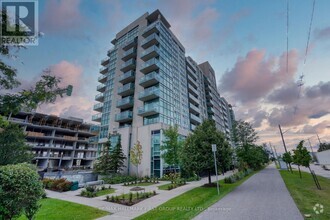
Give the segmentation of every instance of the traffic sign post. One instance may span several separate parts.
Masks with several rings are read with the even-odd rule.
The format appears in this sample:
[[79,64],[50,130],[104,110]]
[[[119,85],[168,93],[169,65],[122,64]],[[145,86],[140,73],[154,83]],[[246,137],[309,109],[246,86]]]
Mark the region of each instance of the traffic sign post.
[[216,180],[217,188],[218,196],[220,192],[219,191],[219,187],[218,174],[217,169],[216,154],[216,149],[217,151],[216,146],[216,144],[212,144],[212,151],[214,154],[214,160],[216,175]]

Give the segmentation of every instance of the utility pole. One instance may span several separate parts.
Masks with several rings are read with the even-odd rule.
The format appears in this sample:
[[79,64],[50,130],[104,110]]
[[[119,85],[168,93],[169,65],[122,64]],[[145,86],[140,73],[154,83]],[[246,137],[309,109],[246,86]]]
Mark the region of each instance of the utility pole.
[[314,154],[313,149],[309,138],[308,140],[312,154],[313,152]]
[[[285,142],[282,131],[280,124],[279,123],[279,128],[282,140],[284,147],[286,153],[288,153]],[[292,173],[292,169],[290,164],[289,163],[289,167]]]
[[321,144],[321,142],[318,134],[316,133],[320,146]]

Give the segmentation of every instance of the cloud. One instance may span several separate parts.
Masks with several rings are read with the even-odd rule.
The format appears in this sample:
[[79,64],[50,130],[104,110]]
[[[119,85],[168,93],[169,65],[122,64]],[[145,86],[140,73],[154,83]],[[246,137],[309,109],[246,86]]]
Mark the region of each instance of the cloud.
[[61,80],[60,86],[65,88],[68,84],[73,85],[73,92],[71,97],[65,96],[62,98],[59,97],[54,104],[50,103],[41,105],[38,109],[38,112],[42,112],[48,114],[52,114],[62,116],[70,116],[82,118],[90,122],[92,114],[93,98],[90,94],[87,95],[89,89],[85,87],[86,83],[84,83],[84,75],[83,69],[81,66],[71,63],[67,61],[62,61],[49,67],[51,75],[54,75],[62,79]]
[[285,84],[281,87],[272,91],[269,95],[267,99],[268,102],[275,104],[275,103],[278,104],[285,105],[290,104],[296,101],[299,97],[299,88],[295,82],[291,81]]
[[79,8],[80,0],[69,0],[71,1],[63,0],[48,0],[45,4],[45,9],[41,16],[41,31],[47,33],[52,32],[52,33],[69,31],[76,28],[80,27],[83,23],[83,17],[80,12]]
[[320,29],[316,29],[314,32],[315,38],[318,40],[329,40],[330,38],[330,27],[325,27],[327,28]]
[[319,82],[318,84],[311,87],[307,89],[306,96],[309,98],[315,98],[319,97],[326,96],[330,97],[330,81],[328,82]]
[[286,69],[286,53],[284,53],[279,57],[271,57],[267,58],[265,50],[259,50],[255,49],[248,52],[245,57],[239,57],[236,62],[236,63],[232,69],[225,72],[220,81],[220,88],[226,93],[234,99],[242,103],[256,102],[265,96],[276,87],[290,81],[293,77],[297,70],[297,66],[298,56],[297,51],[293,50],[289,52],[289,58],[290,62],[287,74]]
[[329,130],[330,121],[323,121],[315,125],[305,125],[300,131],[299,129],[299,133],[308,134],[313,134],[317,133],[318,134],[323,134],[328,128]]

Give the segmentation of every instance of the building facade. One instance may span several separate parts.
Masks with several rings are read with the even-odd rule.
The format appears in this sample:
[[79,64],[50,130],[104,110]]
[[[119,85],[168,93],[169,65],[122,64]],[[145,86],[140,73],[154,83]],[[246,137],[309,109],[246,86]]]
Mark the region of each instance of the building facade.
[[9,116],[8,121],[18,124],[22,127],[27,136],[26,137],[27,144],[32,147],[32,152],[34,155],[33,163],[42,169],[48,168],[49,169],[91,169],[97,153],[97,144],[98,126],[84,123],[82,119],[71,117],[66,118],[53,115],[49,115],[32,112],[19,112],[18,114]]
[[[139,167],[139,176],[162,176],[163,171],[166,167],[160,156],[160,147],[163,137],[162,130],[171,125],[178,125],[180,134],[185,137],[198,125],[207,118],[214,119],[217,123],[217,127],[221,129],[220,95],[216,92],[215,76],[213,69],[208,63],[199,65],[189,57],[185,58],[185,49],[170,29],[170,25],[160,11],[156,10],[152,14],[146,13],[119,32],[111,42],[114,46],[108,52],[107,57],[101,61],[100,77],[98,78],[99,84],[96,90],[100,92],[94,99],[100,103],[94,105],[94,110],[100,113],[93,115],[93,121],[100,122],[100,144],[104,143],[109,135],[121,135],[121,141],[124,153],[128,156],[126,172],[134,174],[137,169],[129,163],[130,150],[138,141],[142,144],[143,154],[142,163]],[[209,114],[208,103],[215,102],[220,106],[213,107],[214,115]],[[213,71],[212,73],[204,73],[205,68]],[[206,83],[211,84],[205,90]]]

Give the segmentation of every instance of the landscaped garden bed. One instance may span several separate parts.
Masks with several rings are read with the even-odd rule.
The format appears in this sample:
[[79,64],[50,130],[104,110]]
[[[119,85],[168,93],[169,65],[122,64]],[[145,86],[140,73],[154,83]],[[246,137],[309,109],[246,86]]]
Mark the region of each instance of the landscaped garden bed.
[[180,173],[169,173],[171,174],[164,175],[162,179],[165,180],[170,180],[171,182],[171,183],[159,186],[158,189],[163,190],[171,190],[184,185],[186,184],[186,180],[184,178],[180,178]]
[[99,188],[95,186],[89,186],[87,187],[81,191],[80,196],[86,197],[90,198],[97,197],[113,193],[115,192],[115,189],[110,186],[108,187],[103,186],[100,188]]
[[157,178],[153,178],[146,177],[142,178],[136,179],[133,181],[124,182],[123,186],[147,186],[159,183],[159,179]]
[[131,192],[126,194],[123,194],[119,196],[107,196],[105,201],[116,203],[129,206],[136,204],[140,202],[153,196],[157,195],[156,191],[152,191],[154,192],[134,192],[136,193]]
[[254,171],[250,169],[246,169],[246,170],[238,172],[228,177],[224,178],[224,182],[229,184],[234,183],[242,179],[246,176],[247,176]]

